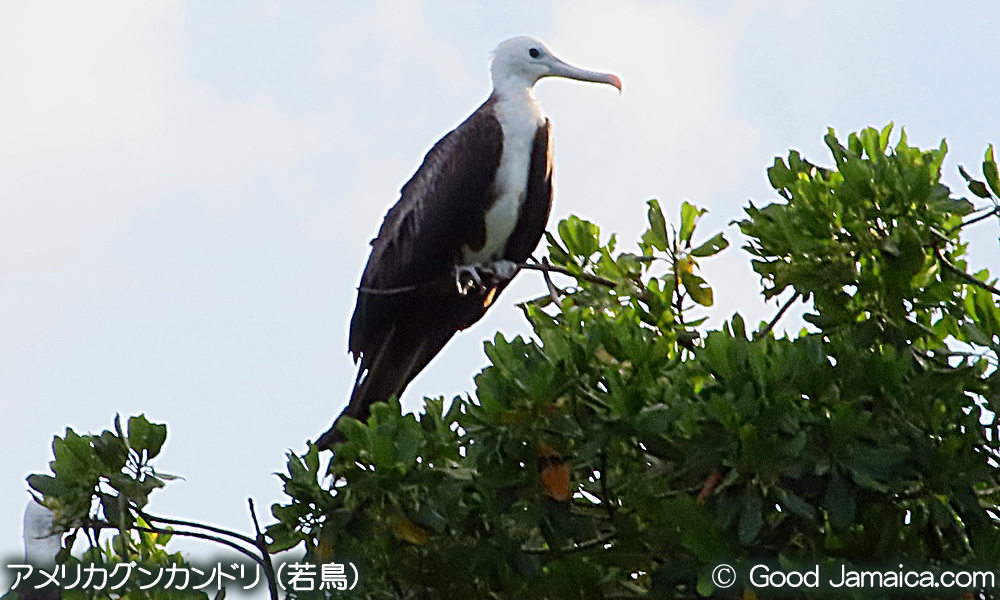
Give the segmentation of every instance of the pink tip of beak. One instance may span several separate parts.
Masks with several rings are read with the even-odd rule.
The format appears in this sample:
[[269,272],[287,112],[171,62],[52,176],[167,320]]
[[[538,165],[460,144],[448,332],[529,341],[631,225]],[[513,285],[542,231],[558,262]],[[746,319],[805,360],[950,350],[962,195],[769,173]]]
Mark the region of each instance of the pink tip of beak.
[[617,76],[612,74],[608,74],[609,83],[618,89],[620,94],[622,93],[622,84],[621,79]]

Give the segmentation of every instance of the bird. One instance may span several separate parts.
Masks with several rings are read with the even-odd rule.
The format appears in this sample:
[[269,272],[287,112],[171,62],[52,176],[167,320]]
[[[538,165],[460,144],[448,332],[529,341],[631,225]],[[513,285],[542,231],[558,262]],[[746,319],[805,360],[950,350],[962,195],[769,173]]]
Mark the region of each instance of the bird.
[[[55,514],[49,509],[31,498],[26,506],[23,519],[23,539],[25,563],[37,568],[47,568],[56,566],[58,554],[61,549],[62,533],[54,529]],[[43,582],[29,580],[29,585],[17,591],[18,597],[24,600],[60,600],[61,591],[58,585],[46,585],[37,590],[33,585],[39,585]]]
[[58,554],[61,548],[61,533],[53,530],[55,517],[52,511],[32,498],[26,506],[23,519],[23,539],[25,558],[27,562],[34,565],[49,566],[54,565]]
[[412,178],[402,186],[399,199],[384,217],[363,273],[349,330],[348,351],[360,365],[348,405],[315,444],[324,450],[345,439],[336,425],[343,416],[366,421],[372,403],[398,397],[413,378],[436,356],[455,333],[479,321],[532,253],[544,233],[552,202],[552,134],[550,121],[542,113],[532,88],[543,78],[558,77],[610,85],[622,91],[622,82],[616,75],[577,68],[561,60],[543,42],[525,35],[502,41],[493,52],[490,70],[493,88],[487,100],[464,121],[432,146]]

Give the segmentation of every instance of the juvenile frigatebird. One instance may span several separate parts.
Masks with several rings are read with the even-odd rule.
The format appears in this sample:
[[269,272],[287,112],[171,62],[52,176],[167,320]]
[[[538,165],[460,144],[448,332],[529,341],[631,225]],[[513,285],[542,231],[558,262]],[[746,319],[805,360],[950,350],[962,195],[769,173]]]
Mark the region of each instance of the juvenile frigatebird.
[[[363,274],[350,327],[349,350],[360,366],[349,404],[340,415],[364,420],[369,416],[370,404],[398,395],[456,333],[478,321],[532,253],[544,232],[552,200],[552,139],[550,121],[543,116],[532,89],[542,77],[560,77],[612,85],[622,91],[618,76],[575,68],[556,57],[541,41],[525,36],[505,40],[494,50],[491,68],[493,93],[473,114],[434,145],[413,177],[402,187],[400,199],[385,216]],[[316,441],[319,448],[327,448],[343,439],[335,424]]]

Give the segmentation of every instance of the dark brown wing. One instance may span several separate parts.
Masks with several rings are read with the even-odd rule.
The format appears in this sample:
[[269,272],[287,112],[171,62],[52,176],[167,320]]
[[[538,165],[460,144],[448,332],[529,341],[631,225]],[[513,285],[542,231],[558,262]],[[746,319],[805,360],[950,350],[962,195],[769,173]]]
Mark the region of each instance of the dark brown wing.
[[[415,175],[402,188],[400,200],[388,212],[376,238],[364,273],[350,329],[349,350],[361,364],[349,404],[342,414],[358,419],[368,418],[370,404],[399,394],[457,331],[477,321],[485,313],[487,292],[475,290],[464,296],[457,293],[452,273],[464,246],[481,247],[485,240],[484,215],[492,200],[492,186],[502,153],[503,139],[502,128],[490,109],[493,101],[489,99],[479,110],[441,140],[428,153]],[[320,448],[327,448],[341,439],[335,425],[316,441]]]
[[525,201],[521,208],[515,229],[505,247],[504,258],[514,262],[523,262],[533,253],[545,230],[551,208],[552,194],[552,141],[550,120],[546,119],[544,125],[540,127],[535,135]]
[[[490,202],[490,192],[502,152],[502,128],[490,109],[493,101],[489,100],[458,127],[443,138],[429,151],[417,172],[402,188],[400,200],[388,212],[378,234],[361,281],[361,288],[384,290],[426,285],[448,275],[458,260],[462,246],[481,247],[485,236],[483,215]],[[387,332],[387,325],[396,318],[385,310],[395,308],[397,298],[360,293],[351,323],[349,349],[356,359],[378,343]]]

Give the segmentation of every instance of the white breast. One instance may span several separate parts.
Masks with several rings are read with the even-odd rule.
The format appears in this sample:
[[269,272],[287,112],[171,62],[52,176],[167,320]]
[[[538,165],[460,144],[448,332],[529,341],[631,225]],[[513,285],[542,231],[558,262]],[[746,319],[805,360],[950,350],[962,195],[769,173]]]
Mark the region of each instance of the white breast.
[[486,215],[486,242],[478,251],[463,246],[463,259],[466,264],[487,263],[500,259],[507,241],[515,229],[521,206],[525,200],[534,139],[538,129],[544,122],[539,106],[530,90],[524,90],[524,95],[501,97],[495,106],[496,115],[501,125],[504,137],[501,157],[493,188],[496,200]]

